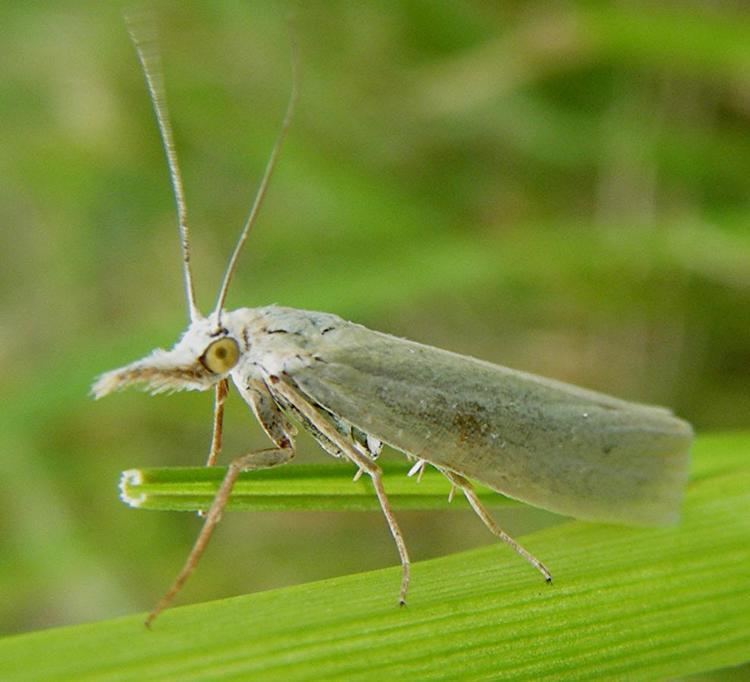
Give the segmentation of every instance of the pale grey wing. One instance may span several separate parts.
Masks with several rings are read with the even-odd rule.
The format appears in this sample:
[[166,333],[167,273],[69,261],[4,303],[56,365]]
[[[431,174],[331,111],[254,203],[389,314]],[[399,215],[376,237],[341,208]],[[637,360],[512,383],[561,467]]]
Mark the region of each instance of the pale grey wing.
[[639,524],[675,523],[686,478],[693,429],[666,409],[625,402],[605,395],[371,331],[347,322],[325,336],[315,365],[293,372],[291,378],[307,396],[346,421],[397,449],[480,482],[500,492],[542,508],[583,519]]

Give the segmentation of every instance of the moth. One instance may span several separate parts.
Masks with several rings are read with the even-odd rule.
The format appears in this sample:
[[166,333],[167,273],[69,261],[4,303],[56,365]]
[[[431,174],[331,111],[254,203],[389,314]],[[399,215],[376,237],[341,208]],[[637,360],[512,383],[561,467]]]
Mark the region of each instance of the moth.
[[551,581],[549,570],[500,528],[479,500],[470,481],[477,481],[505,495],[554,512],[586,520],[643,525],[676,523],[686,477],[692,436],[691,426],[664,408],[627,402],[610,396],[367,329],[332,314],[272,306],[224,311],[224,302],[241,251],[252,228],[290,124],[297,95],[296,74],[287,110],[249,215],[231,257],[213,311],[205,317],[197,308],[192,280],[189,233],[183,189],[155,44],[130,20],[129,29],[142,66],[165,151],[177,207],[189,325],[172,350],[157,349],[147,357],[99,376],[91,391],[97,399],[131,385],[140,385],[154,393],[185,390],[215,391],[214,428],[207,465],[213,465],[220,451],[224,404],[230,380],[254,414],[273,446],[232,459],[188,559],[173,583],[146,619],[148,626],[172,600],[197,565],[241,472],[285,464],[294,457],[295,422],[310,433],[328,455],[348,461],[369,477],[401,559],[400,603],[404,605],[409,583],[409,557],[402,533],[390,506],[376,459],[384,443],[416,461],[413,472],[429,464],[439,470],[466,499],[488,529]]

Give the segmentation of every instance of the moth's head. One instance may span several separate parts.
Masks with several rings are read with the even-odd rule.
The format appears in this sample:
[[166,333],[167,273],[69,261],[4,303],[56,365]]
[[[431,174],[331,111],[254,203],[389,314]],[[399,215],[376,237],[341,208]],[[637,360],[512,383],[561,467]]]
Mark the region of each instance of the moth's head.
[[96,399],[132,385],[139,385],[153,394],[186,390],[207,390],[227,376],[239,361],[241,352],[239,342],[231,332],[223,327],[217,327],[215,320],[200,318],[194,321],[171,350],[156,349],[147,357],[101,375],[92,386],[91,392]]

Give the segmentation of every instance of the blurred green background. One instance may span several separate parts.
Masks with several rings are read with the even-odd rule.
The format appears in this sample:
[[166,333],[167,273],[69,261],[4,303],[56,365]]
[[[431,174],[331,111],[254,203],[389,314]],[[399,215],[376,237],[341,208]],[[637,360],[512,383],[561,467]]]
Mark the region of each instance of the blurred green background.
[[[633,399],[670,405],[701,431],[747,427],[750,401],[750,15],[743,3],[448,2],[412,1],[358,3],[319,1],[298,4],[295,31],[300,48],[301,95],[291,134],[229,297],[229,307],[279,304],[330,311],[377,329]],[[150,102],[116,2],[10,3],[0,4],[0,331],[1,391],[0,631],[5,633],[103,618],[150,608],[180,566],[200,522],[192,514],[132,512],[118,501],[117,474],[130,467],[202,464],[209,444],[211,400],[207,394],[150,397],[131,391],[94,403],[86,394],[94,376],[175,341],[186,321],[172,198]],[[191,214],[199,304],[208,309],[280,123],[290,86],[287,9],[282,2],[155,2],[169,101]],[[203,600],[397,563],[391,540],[378,514],[229,514],[180,602]],[[468,512],[399,514],[414,560],[492,541]],[[228,407],[226,457],[266,443],[248,410],[234,394]],[[323,459],[311,442],[300,440],[299,460]],[[511,532],[531,521],[518,512],[502,519]]]

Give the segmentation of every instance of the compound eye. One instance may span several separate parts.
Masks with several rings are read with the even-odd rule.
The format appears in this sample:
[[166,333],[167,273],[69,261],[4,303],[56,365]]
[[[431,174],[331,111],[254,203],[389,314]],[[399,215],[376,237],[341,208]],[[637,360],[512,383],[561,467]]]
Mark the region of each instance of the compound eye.
[[224,374],[233,368],[238,362],[240,353],[238,343],[233,339],[228,337],[224,337],[212,343],[206,350],[201,360],[205,367],[215,374]]

